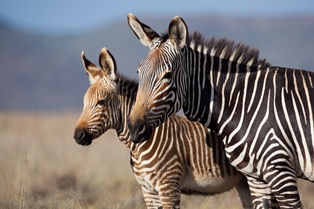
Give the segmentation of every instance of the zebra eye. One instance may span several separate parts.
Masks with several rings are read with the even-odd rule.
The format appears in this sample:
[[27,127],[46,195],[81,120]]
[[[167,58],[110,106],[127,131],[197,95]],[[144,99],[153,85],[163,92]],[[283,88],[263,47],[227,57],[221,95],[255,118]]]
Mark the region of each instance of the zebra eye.
[[105,102],[107,101],[103,100],[99,100],[97,103],[97,105],[101,105],[101,106],[105,105]]
[[170,79],[172,77],[173,73],[173,71],[168,71],[164,74],[163,79]]

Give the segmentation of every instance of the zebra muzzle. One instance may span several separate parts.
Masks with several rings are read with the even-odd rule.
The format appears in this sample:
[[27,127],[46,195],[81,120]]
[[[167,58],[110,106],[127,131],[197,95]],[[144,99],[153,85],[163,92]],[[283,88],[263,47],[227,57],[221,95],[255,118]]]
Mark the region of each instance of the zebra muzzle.
[[84,146],[90,145],[92,142],[93,137],[84,130],[86,129],[80,128],[76,128],[74,132],[74,136],[73,136],[77,143]]
[[150,126],[146,126],[144,121],[140,120],[137,120],[133,126],[130,122],[129,120],[128,122],[128,126],[129,130],[131,133],[132,142],[134,143],[138,143],[143,142],[147,140],[151,137],[152,132],[152,128]]

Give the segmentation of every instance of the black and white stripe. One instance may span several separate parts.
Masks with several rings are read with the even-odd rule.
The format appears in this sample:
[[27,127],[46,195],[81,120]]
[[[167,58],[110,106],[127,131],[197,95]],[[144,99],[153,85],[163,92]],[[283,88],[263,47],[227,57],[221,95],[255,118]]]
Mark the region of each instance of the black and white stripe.
[[[146,64],[139,67],[139,86],[138,95],[142,94],[143,89],[148,88],[147,94],[156,96],[162,91],[164,100],[157,105],[173,108],[163,108],[164,112],[154,115],[155,102],[158,98],[151,97],[146,103],[146,113],[140,117],[145,119],[142,123],[146,126],[154,127],[154,123],[161,124],[168,117],[182,108],[188,119],[199,122],[215,131],[220,139],[224,142],[226,154],[231,164],[247,176],[252,194],[255,208],[267,208],[277,200],[281,208],[302,208],[297,186],[296,178],[301,178],[314,182],[314,137],[313,114],[314,94],[313,83],[314,73],[303,70],[292,69],[277,67],[271,67],[266,61],[258,59],[258,51],[243,44],[236,44],[226,39],[206,39],[197,32],[188,38],[188,30],[183,20],[179,17],[174,17],[169,26],[168,34],[161,36],[154,32],[149,41],[143,42],[143,38],[149,36],[153,30],[146,31],[141,22],[134,16],[129,13],[129,25],[141,42],[150,47],[149,60],[145,58],[142,62]],[[131,131],[137,130],[132,127],[138,120],[138,114],[131,113],[130,121]],[[142,97],[138,96],[134,109],[140,104]],[[172,75],[163,80],[163,75],[170,71]],[[154,58],[155,65],[151,65],[150,61]],[[136,141],[137,133],[132,133]],[[154,41],[159,41],[158,45],[154,45]],[[173,66],[165,70],[164,66]],[[162,86],[156,85],[160,83],[166,83]]]

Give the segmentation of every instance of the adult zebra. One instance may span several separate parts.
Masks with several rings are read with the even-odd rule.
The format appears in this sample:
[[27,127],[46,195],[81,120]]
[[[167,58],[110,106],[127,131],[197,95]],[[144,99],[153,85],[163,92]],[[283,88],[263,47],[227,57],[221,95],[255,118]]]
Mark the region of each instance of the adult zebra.
[[183,108],[184,112],[188,119],[200,122],[215,131],[225,145],[225,150],[230,163],[247,176],[255,208],[268,208],[271,203],[270,192],[274,194],[281,208],[301,208],[296,178],[301,178],[314,182],[314,119],[312,107],[314,103],[313,73],[308,71],[269,66],[267,62],[258,58],[258,51],[241,43],[235,45],[233,41],[225,39],[206,39],[196,31],[190,38],[188,34],[188,29],[183,19],[177,16],[173,18],[169,25],[168,33],[160,36],[148,26],[142,23],[133,15],[128,14],[128,24],[142,43],[150,48],[148,55],[138,66],[139,86],[136,102],[128,123],[134,142],[144,141],[151,134],[151,130],[161,124],[172,114]]
[[200,123],[190,121],[185,118],[175,115],[169,118],[165,123],[155,130],[149,140],[140,144],[136,144],[132,143],[130,134],[127,127],[127,119],[135,102],[138,85],[139,84],[116,73],[116,66],[114,58],[107,49],[103,48],[100,54],[99,61],[101,69],[86,59],[82,52],[83,64],[90,80],[91,84],[84,97],[84,108],[75,128],[74,137],[77,143],[83,145],[90,145],[93,139],[97,138],[109,129],[115,129],[121,142],[123,142],[130,151],[132,169],[137,181],[141,185],[144,198],[148,208],[179,208],[180,204],[180,193],[189,194],[212,195],[227,191],[234,187],[237,189],[244,208],[252,208],[251,197],[246,179],[243,174],[239,172],[230,165],[224,153],[224,147],[222,143],[214,139],[217,136],[207,128],[203,127]]

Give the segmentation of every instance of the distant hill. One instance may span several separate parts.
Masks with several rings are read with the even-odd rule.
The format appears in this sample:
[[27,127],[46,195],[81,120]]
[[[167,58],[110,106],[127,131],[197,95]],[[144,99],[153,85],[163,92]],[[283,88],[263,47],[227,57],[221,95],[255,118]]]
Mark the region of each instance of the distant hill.
[[[25,31],[17,31],[0,21],[0,81],[1,85],[0,92],[0,110],[30,110],[34,111],[81,110],[83,96],[89,84],[81,62],[80,54],[83,49],[87,57],[97,64],[99,53],[102,47],[107,47],[116,58],[120,72],[130,77],[137,79],[136,69],[139,61],[145,57],[148,51],[137,39],[124,20],[111,25],[101,26],[83,34],[56,36],[52,36],[45,34],[35,34]],[[260,50],[261,57],[266,58],[274,65],[314,70],[314,17],[259,18],[231,18],[212,16],[184,17],[191,33],[196,30],[208,36],[225,37],[246,43]],[[164,32],[168,27],[170,19],[138,17],[143,21],[159,32]]]

